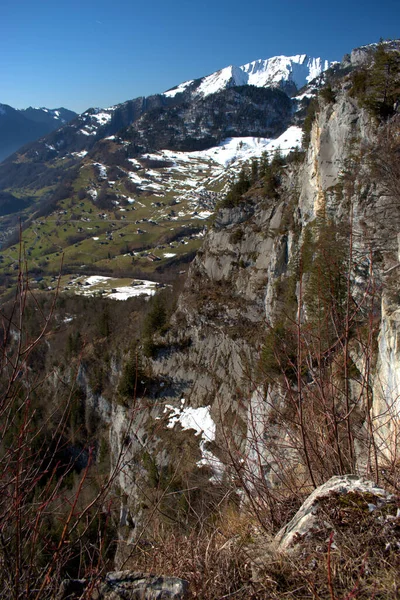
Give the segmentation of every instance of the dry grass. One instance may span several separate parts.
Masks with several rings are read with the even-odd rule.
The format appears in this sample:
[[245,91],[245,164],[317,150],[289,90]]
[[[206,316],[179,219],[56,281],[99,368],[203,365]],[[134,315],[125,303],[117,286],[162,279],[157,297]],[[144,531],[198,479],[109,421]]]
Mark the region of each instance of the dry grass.
[[397,515],[400,498],[371,510],[371,505],[378,500],[357,494],[338,495],[333,494],[322,500],[318,525],[310,535],[300,541],[298,552],[286,555],[276,553],[264,535],[259,534],[260,529],[252,515],[241,513],[234,507],[226,507],[214,522],[197,527],[186,533],[180,533],[175,530],[159,528],[135,546],[123,568],[181,577],[189,581],[191,597],[206,600],[233,598],[243,600],[275,600],[282,599],[299,600],[314,599],[318,600],[385,599],[400,598],[399,576],[400,570],[400,519]]

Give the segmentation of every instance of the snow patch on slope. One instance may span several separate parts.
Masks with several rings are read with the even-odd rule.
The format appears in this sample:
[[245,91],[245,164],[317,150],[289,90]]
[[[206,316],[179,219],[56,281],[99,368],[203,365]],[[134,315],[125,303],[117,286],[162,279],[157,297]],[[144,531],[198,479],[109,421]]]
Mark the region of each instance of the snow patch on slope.
[[303,133],[301,128],[296,126],[292,126],[276,139],[248,137],[229,138],[221,142],[219,146],[211,148],[207,150],[188,153],[186,154],[195,158],[204,159],[208,158],[220,164],[225,167],[237,160],[246,161],[256,157],[259,157],[265,152],[272,155],[278,150],[285,156],[291,151],[301,146]]
[[107,169],[106,165],[101,164],[103,163],[94,162],[93,165],[94,166],[98,168],[99,172],[99,177],[103,179],[107,179]]
[[99,128],[109,123],[112,117],[112,114],[115,110],[114,106],[106,109],[95,108],[97,109],[91,109],[80,116],[80,121],[84,123],[83,127],[78,131],[81,133],[88,136],[92,135],[96,135]]
[[132,286],[119,287],[114,290],[116,291],[107,295],[108,298],[116,300],[127,300],[128,298],[137,297],[143,295],[151,296],[155,294],[157,285],[155,282],[145,280],[141,280],[138,285]]
[[[77,295],[92,296],[99,294],[105,297],[115,300],[126,300],[130,298],[144,295],[149,296],[155,294],[157,287],[157,283],[149,280],[134,280],[125,285],[121,285],[121,280],[105,276],[94,275],[87,277],[76,277],[71,279],[68,289],[75,292]],[[92,238],[97,242],[98,237]],[[119,287],[112,287],[117,285],[120,281]]]
[[187,87],[191,84],[192,84],[194,80],[190,80],[185,82],[184,82],[172,89],[165,92],[164,93],[165,96],[170,97],[174,97],[179,93],[180,93],[184,92]]
[[210,466],[214,473],[213,479],[217,480],[221,480],[224,472],[224,467],[220,460],[206,448],[206,444],[215,440],[216,426],[211,416],[209,406],[195,408],[189,407],[183,408],[185,400],[181,399],[182,408],[177,408],[167,404],[164,409],[164,413],[169,413],[167,427],[171,429],[178,423],[185,430],[194,429],[196,437],[201,435],[199,445],[202,456],[201,460],[196,464],[199,466]]
[[[202,151],[184,152],[165,150],[145,154],[142,158],[165,162],[169,165],[158,169],[147,169],[142,167],[140,162],[135,159],[128,159],[132,164],[134,170],[126,172],[130,179],[143,190],[151,192],[153,196],[162,196],[170,193],[176,204],[182,202],[188,202],[187,215],[191,214],[196,219],[206,219],[211,215],[219,196],[225,192],[231,180],[240,170],[244,163],[248,162],[255,158],[259,158],[265,153],[271,159],[278,150],[284,157],[294,149],[301,147],[303,131],[298,127],[292,126],[275,139],[252,137],[229,138],[221,142],[218,146]],[[184,215],[175,210],[171,215],[167,210],[159,213],[157,219],[176,220]]]
[[104,112],[100,112],[93,115],[92,114],[92,119],[96,120],[97,121],[99,125],[104,125],[110,121],[111,119],[111,114]]

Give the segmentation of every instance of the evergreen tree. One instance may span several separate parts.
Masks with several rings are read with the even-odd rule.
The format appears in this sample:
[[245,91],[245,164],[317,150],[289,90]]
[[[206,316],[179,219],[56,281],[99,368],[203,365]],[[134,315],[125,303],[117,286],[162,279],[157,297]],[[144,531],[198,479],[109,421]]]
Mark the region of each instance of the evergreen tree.
[[269,162],[268,156],[266,151],[265,150],[262,154],[260,161],[259,170],[259,174],[261,178],[264,177],[267,173]]
[[259,176],[259,164],[257,159],[253,159],[251,163],[251,182],[254,183],[258,180]]
[[118,388],[118,393],[125,398],[136,399],[138,395],[142,395],[145,391],[147,383],[147,379],[145,373],[141,356],[136,345],[135,345],[130,352],[129,358],[125,364],[123,369]]
[[352,88],[350,91],[350,95],[357,98],[361,105],[365,106],[369,111],[379,119],[385,120],[395,113],[400,99],[400,53],[396,50],[386,50],[384,44],[380,43],[376,50],[372,66],[368,69],[360,69],[353,73],[352,80]]
[[384,119],[386,119],[394,113],[394,108],[400,97],[400,53],[396,51],[386,51],[383,44],[379,44],[375,56],[374,65],[370,77],[371,83],[373,88],[367,102],[369,107],[373,109],[376,115]]
[[234,183],[221,204],[221,207],[227,208],[231,208],[238,205],[241,201],[242,197],[249,189],[251,184],[250,177],[246,168],[242,166],[237,182]]
[[164,298],[159,294],[157,294],[152,301],[152,306],[146,317],[144,325],[144,333],[146,337],[150,337],[156,332],[161,330],[165,325],[167,321],[167,313]]

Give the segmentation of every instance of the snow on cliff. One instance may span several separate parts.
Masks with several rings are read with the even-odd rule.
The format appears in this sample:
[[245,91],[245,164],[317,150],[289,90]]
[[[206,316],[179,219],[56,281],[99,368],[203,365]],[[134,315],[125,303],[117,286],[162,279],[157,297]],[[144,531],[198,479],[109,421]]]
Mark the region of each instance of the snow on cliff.
[[288,81],[294,82],[298,89],[310,82],[328,68],[328,61],[324,61],[320,58],[315,58],[309,57],[305,54],[290,57],[282,56],[278,56],[265,60],[256,60],[239,68],[248,76],[247,84],[259,87],[263,87]]

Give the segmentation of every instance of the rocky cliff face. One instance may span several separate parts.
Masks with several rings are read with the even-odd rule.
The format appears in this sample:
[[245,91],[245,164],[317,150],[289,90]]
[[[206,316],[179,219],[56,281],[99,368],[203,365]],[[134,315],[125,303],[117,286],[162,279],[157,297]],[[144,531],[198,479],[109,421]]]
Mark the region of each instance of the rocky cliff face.
[[[357,342],[350,342],[352,359],[364,379],[363,385],[372,386],[373,390],[367,401],[372,403],[370,414],[365,406],[363,427],[372,427],[375,432],[376,451],[392,458],[397,449],[392,431],[397,430],[399,413],[397,385],[398,364],[396,345],[397,304],[393,300],[388,274],[397,263],[400,214],[393,197],[385,185],[386,174],[381,179],[374,168],[374,155],[377,145],[382,153],[388,150],[366,111],[360,110],[344,89],[333,106],[326,106],[321,112],[313,127],[310,146],[300,178],[299,208],[302,230],[322,213],[330,217],[333,223],[349,228],[347,235],[351,235],[353,269],[350,275],[349,290],[353,301],[362,304],[370,294],[370,343],[375,345],[366,353]],[[365,467],[365,445],[356,468]],[[360,319],[367,319],[365,304],[360,313]],[[365,443],[365,434],[360,431],[360,444]],[[390,126],[397,130],[399,124],[395,122]]]
[[378,465],[393,466],[398,442],[400,370],[398,340],[399,307],[396,286],[399,258],[400,210],[395,196],[399,181],[392,157],[400,125],[395,116],[388,124],[379,128],[369,113],[349,94],[349,81],[345,79],[335,89],[335,98],[320,101],[304,160],[289,161],[280,170],[278,191],[271,193],[260,179],[243,197],[236,207],[220,209],[201,249],[191,267],[188,280],[166,334],[154,336],[153,373],[164,383],[151,407],[142,411],[132,428],[140,429],[140,441],[121,482],[126,501],[124,510],[137,517],[139,497],[136,486],[139,477],[147,478],[151,468],[138,465],[145,450],[154,470],[168,472],[178,459],[187,478],[196,475],[219,485],[230,480],[232,469],[241,484],[270,487],[297,480],[296,485],[320,484],[330,476],[351,471],[366,474],[377,473]]

